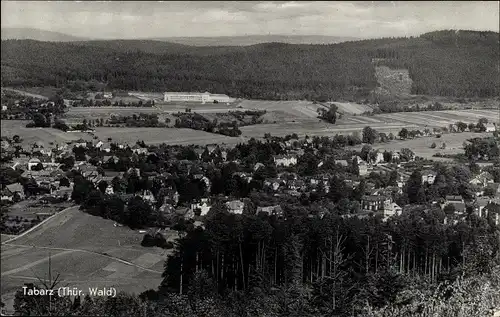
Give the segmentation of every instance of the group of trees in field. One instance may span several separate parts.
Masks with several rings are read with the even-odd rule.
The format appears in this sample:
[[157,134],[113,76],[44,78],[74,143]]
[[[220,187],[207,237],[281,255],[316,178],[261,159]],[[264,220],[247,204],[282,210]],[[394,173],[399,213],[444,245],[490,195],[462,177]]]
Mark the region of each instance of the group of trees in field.
[[492,138],[476,138],[469,140],[469,143],[465,146],[464,151],[465,149],[465,155],[470,159],[482,159],[493,160],[498,159],[500,155],[500,151],[498,142],[495,138],[491,137]]
[[425,106],[420,106],[418,103],[414,106],[400,105],[398,100],[387,101],[383,101],[373,100],[378,104],[372,111],[364,113],[366,115],[372,115],[384,113],[407,112],[433,111],[447,110],[447,108],[438,102]]
[[165,127],[166,125],[160,122],[157,114],[140,113],[138,114],[134,114],[130,116],[124,115],[113,115],[108,119],[106,123],[110,126],[120,126],[124,125],[128,127]]
[[334,124],[335,124],[337,119],[338,113],[338,108],[335,104],[331,104],[333,105],[330,105],[329,109],[327,110],[323,108],[318,108],[319,116],[319,117],[327,122]]
[[227,94],[234,97],[276,100],[294,100],[301,99],[325,101],[338,99],[365,100],[377,85],[374,68],[377,65],[408,69],[413,82],[412,93],[456,97],[488,97],[499,96],[498,69],[490,65],[496,65],[498,54],[498,33],[462,32],[444,31],[413,38],[399,38],[368,40],[327,45],[294,45],[278,43],[271,43],[242,47],[209,47],[201,48],[185,47],[174,50],[146,48],[147,42],[130,49],[135,42],[123,41],[120,46],[106,46],[90,42],[74,43],[51,43],[26,40],[2,40],[2,85],[49,86],[71,88],[77,81],[103,83],[110,89],[151,91],[208,91]]
[[211,133],[215,133],[235,137],[240,136],[242,132],[238,127],[238,124],[236,120],[230,123],[223,122],[219,122],[215,119],[211,121],[200,114],[187,112],[183,113],[178,112],[180,113],[174,114],[177,118],[174,126],[177,128],[188,128],[196,130],[200,130],[205,131]]

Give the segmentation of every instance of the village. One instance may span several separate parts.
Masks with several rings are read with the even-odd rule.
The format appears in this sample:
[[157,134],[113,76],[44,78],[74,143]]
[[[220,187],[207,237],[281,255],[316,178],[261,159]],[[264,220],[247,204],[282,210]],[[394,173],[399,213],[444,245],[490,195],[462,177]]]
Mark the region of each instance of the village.
[[[154,219],[145,221],[139,227],[165,227],[165,224],[175,225],[180,220],[201,225],[214,204],[221,203],[233,214],[252,213],[280,217],[287,217],[279,203],[291,198],[310,203],[337,192],[333,201],[338,204],[347,203],[342,217],[380,217],[384,220],[412,209],[412,202],[401,198],[408,191],[409,181],[418,174],[421,188],[430,188],[437,182],[438,170],[434,162],[418,158],[408,147],[394,152],[373,149],[366,144],[361,151],[342,150],[340,157],[324,150],[329,138],[307,137],[301,140],[289,136],[284,138],[270,137],[264,142],[252,140],[247,145],[270,155],[251,160],[234,149],[218,145],[206,146],[147,146],[142,142],[132,145],[114,143],[110,140],[77,141],[60,144],[36,142],[30,147],[16,145],[19,137],[2,139],[2,169],[4,186],[1,191],[2,206],[16,205],[28,200],[48,204],[72,202],[84,205],[91,192],[96,191],[104,197],[118,197],[126,204],[135,196],[147,203]],[[499,168],[488,165],[476,168],[466,181],[468,198],[450,191],[420,202],[437,206],[447,214],[443,221],[456,221],[471,213],[485,218],[490,217],[497,226],[500,222],[500,190],[498,178],[488,172]],[[2,233],[18,234],[57,211],[33,214],[30,222],[9,217],[8,208],[2,211]],[[320,216],[330,211],[324,206],[317,212]],[[257,193],[267,199],[250,199]],[[456,162],[443,165],[456,166]]]

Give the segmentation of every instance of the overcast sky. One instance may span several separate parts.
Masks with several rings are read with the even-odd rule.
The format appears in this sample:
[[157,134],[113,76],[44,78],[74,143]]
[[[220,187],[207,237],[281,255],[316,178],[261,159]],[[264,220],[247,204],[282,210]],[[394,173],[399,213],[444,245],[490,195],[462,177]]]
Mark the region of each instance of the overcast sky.
[[499,31],[499,1],[435,2],[400,2],[396,1],[380,2],[314,2],[288,1],[260,2],[256,1],[232,2],[217,1],[205,2],[188,1],[166,2],[59,2],[1,1],[1,26],[35,28],[91,38],[142,38],[184,36],[229,36],[263,34],[302,35],[326,35],[370,38],[374,37],[418,35],[425,32],[444,29],[490,30]]

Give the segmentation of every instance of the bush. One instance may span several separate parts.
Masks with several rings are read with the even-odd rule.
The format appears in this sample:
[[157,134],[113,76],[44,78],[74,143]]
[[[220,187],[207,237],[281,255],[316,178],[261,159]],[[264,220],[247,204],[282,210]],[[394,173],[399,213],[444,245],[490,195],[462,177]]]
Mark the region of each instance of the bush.
[[157,232],[156,234],[147,233],[145,234],[141,243],[141,246],[148,247],[155,247],[153,246],[159,247],[165,249],[172,249],[174,246],[172,242],[168,242],[165,238],[161,233]]
[[434,142],[433,142],[430,147],[433,149],[437,147],[436,143]]

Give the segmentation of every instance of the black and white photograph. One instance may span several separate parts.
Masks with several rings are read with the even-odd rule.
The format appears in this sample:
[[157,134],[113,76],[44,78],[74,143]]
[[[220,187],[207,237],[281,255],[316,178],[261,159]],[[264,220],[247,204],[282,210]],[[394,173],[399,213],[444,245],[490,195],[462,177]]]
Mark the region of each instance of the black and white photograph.
[[205,317],[500,317],[500,1],[21,1],[1,0],[0,316]]

